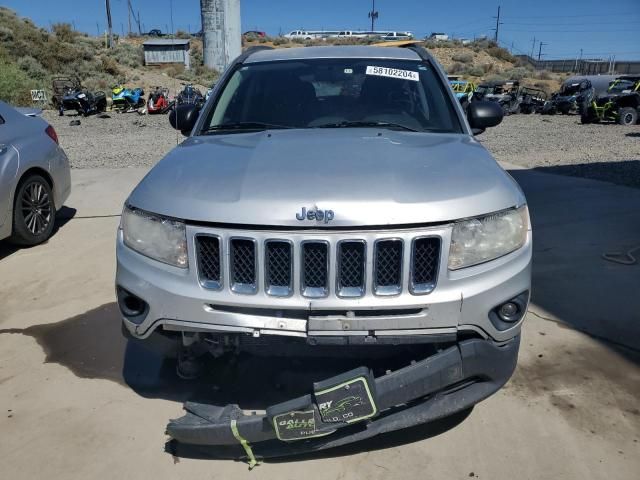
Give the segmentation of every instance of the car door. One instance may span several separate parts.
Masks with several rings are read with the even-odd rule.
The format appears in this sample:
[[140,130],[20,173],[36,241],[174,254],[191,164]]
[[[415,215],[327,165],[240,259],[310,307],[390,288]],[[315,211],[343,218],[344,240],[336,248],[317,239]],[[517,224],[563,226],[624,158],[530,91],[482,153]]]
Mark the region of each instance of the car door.
[[18,151],[12,146],[12,139],[14,136],[10,120],[5,118],[0,110],[0,227],[10,218],[9,214],[12,209],[11,201],[15,184],[15,179],[17,174],[19,162]]

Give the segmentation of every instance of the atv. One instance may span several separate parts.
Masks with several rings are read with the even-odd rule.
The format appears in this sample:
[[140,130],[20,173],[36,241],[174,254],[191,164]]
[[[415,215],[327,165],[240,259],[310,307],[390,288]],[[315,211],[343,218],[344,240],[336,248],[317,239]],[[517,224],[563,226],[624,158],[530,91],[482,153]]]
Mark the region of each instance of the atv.
[[179,92],[176,98],[176,105],[190,104],[194,104],[200,108],[205,102],[205,98],[199,89],[198,89],[191,84],[181,84],[184,86],[183,90]]
[[58,110],[60,116],[63,116],[66,110],[74,110],[80,115],[88,116],[88,115],[105,111],[107,104],[105,93],[101,91],[91,92],[83,88],[78,78],[62,77],[57,77],[52,80],[53,93],[52,102]]
[[520,103],[519,107],[522,114],[540,113],[543,110],[544,106],[547,102],[547,94],[543,90],[530,87],[522,87],[519,93]]
[[611,121],[619,123],[621,125],[635,125],[638,121],[640,110],[640,75],[624,75],[619,77],[611,83],[606,93],[600,96],[590,95],[584,100],[581,116],[581,123],[586,124],[593,123],[597,123],[601,121]]
[[138,87],[131,89],[127,88],[122,85],[117,85],[112,88],[112,108],[120,112],[132,112],[145,105],[144,90]]
[[568,83],[564,83],[559,91],[552,94],[551,98],[544,106],[542,113],[552,115],[558,113],[566,115],[572,113],[581,113],[581,107],[586,97],[593,94],[593,87],[591,81],[587,79],[577,80]]
[[164,114],[173,108],[175,104],[175,100],[169,101],[169,89],[158,86],[155,86],[153,92],[149,96],[147,103],[147,114]]
[[503,108],[504,115],[515,114],[520,113],[520,91],[519,80],[510,81],[479,85],[473,96],[473,100],[482,100],[493,101],[499,104]]

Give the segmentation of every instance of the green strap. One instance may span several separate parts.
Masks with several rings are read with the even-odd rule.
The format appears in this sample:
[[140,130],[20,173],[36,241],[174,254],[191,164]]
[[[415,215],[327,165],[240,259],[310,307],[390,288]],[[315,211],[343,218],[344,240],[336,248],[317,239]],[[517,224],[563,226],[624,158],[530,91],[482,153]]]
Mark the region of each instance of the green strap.
[[237,426],[237,422],[234,418],[231,421],[231,429],[234,436],[237,439],[244,449],[248,458],[249,464],[249,470],[253,469],[258,463],[254,455],[250,445],[240,434]]

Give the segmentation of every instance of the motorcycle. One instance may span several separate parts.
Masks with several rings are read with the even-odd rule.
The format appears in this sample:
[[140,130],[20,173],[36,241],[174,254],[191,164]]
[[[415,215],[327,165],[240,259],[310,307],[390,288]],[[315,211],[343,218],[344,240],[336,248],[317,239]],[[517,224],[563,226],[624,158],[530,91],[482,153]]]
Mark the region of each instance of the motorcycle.
[[112,108],[118,111],[125,112],[131,112],[145,105],[144,91],[141,87],[130,89],[121,85],[117,85],[112,88]]
[[152,93],[151,92],[147,101],[147,114],[164,114],[173,108],[175,104],[175,100],[169,101],[169,90],[165,88],[157,86]]

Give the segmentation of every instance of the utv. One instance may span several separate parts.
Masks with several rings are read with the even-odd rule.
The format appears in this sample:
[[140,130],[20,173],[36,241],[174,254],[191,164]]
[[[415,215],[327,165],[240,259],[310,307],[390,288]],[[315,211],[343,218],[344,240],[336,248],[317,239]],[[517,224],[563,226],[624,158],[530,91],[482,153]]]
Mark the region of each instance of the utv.
[[547,102],[547,94],[543,90],[530,87],[521,87],[519,96],[520,102],[519,106],[520,112],[524,114],[539,113],[543,110],[544,106]]
[[590,80],[587,79],[577,80],[564,83],[559,91],[552,94],[551,98],[544,106],[542,114],[551,114],[560,113],[565,115],[576,112],[581,113],[580,109],[585,97],[589,95],[593,95],[593,87]]
[[464,80],[458,80],[460,79],[452,80],[450,78],[449,82],[453,91],[454,91],[456,97],[459,101],[465,111],[466,111],[469,104],[472,100],[476,87],[474,83]]
[[106,111],[107,103],[105,92],[97,91],[93,93],[82,87],[78,78],[62,77],[57,77],[52,80],[53,94],[52,101],[54,105],[58,110],[60,116],[63,116],[65,110],[75,110],[79,114],[86,116],[91,114]]
[[496,102],[502,107],[504,115],[515,114],[520,112],[520,92],[519,80],[510,81],[487,84],[480,85],[474,94],[474,100],[484,100]]
[[595,123],[602,121],[611,121],[616,122],[622,125],[635,125],[638,121],[640,110],[640,75],[625,75],[619,77],[610,84],[606,94],[596,97],[593,95],[589,96],[585,99],[583,109],[581,113],[581,120],[582,124]]

